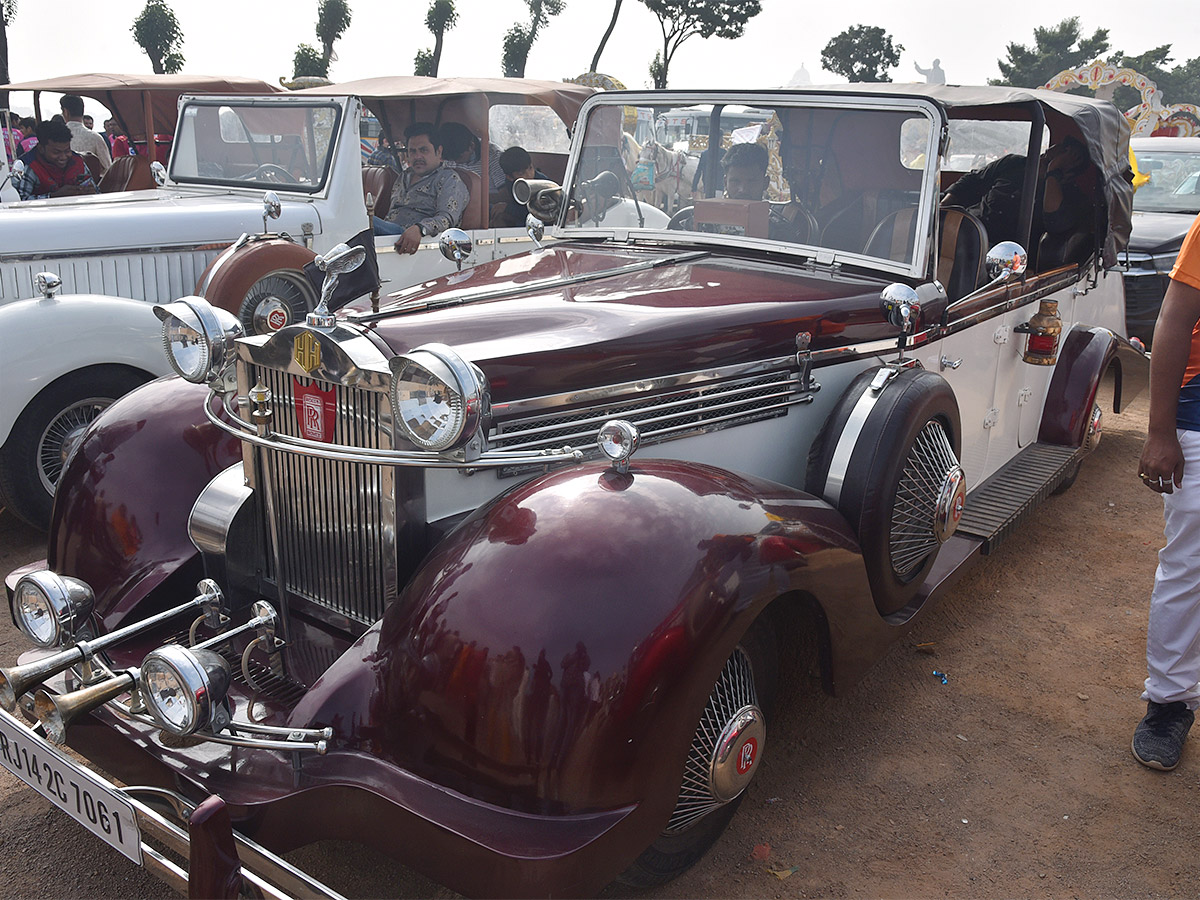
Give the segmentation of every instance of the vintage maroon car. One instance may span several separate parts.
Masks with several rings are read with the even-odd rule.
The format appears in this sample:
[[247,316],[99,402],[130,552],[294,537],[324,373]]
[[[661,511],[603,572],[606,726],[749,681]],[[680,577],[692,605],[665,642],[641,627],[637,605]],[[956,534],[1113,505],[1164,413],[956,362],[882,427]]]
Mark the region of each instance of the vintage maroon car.
[[[845,690],[922,617],[971,560],[989,552],[1049,493],[1068,485],[1100,435],[1099,380],[1112,371],[1118,407],[1144,384],[1146,358],[1125,340],[1121,275],[1107,272],[1129,232],[1128,129],[1112,104],[1056,93],[1003,89],[879,85],[753,93],[604,93],[586,102],[574,138],[564,185],[525,183],[531,209],[553,222],[555,244],[343,309],[267,335],[244,336],[235,319],[195,297],[157,308],[177,378],[156,381],[119,400],[92,425],[63,470],[46,560],[7,577],[13,620],[40,648],[0,671],[0,702],[38,724],[0,713],[0,761],[111,844],[199,896],[227,896],[272,878],[279,892],[322,893],[325,887],[282,863],[277,854],[321,838],[351,838],[393,855],[455,889],[472,895],[589,895],[617,877],[640,886],[667,880],[692,864],[721,833],[769,750],[776,671],[805,633],[814,640],[828,691]],[[709,144],[730,139],[725,105],[764,112],[753,176],[720,197],[715,162],[703,195],[665,222],[632,190],[618,151],[627,107],[675,108],[709,103]],[[1026,159],[1015,232],[990,235],[973,211],[942,206],[950,151],[984,162],[1009,152]],[[1089,206],[1066,233],[1043,229],[1037,155],[1069,136],[1091,157],[1074,175]],[[119,788],[52,749],[63,741],[127,786]],[[324,255],[328,287],[357,261],[348,247]],[[160,841],[189,859],[186,868],[154,849]],[[466,253],[462,234],[443,240],[449,255]]]

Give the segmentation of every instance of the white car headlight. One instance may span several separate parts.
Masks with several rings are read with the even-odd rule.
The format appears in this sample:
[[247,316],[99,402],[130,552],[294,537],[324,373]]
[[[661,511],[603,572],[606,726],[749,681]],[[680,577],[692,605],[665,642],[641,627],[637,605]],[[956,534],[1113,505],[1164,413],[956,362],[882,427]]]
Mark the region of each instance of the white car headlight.
[[486,412],[487,393],[482,373],[443,344],[427,344],[405,355],[393,358],[390,363],[392,373],[391,400],[395,422],[400,435],[421,449],[440,451],[462,447],[474,437]]
[[154,305],[154,312],[163,324],[163,348],[173,369],[184,379],[194,383],[202,383],[221,370],[232,357],[234,341],[244,333],[240,321],[231,313],[213,306],[201,297],[185,297],[168,304]]
[[14,594],[13,613],[19,627],[38,647],[47,648],[61,646],[65,638],[72,635],[87,621],[93,610],[94,596],[89,586],[80,580],[44,570],[27,574],[18,580]]
[[228,662],[213,650],[191,650],[178,645],[168,645],[148,653],[141,666],[141,687],[144,700],[155,718],[165,730],[178,735],[189,735],[205,727],[212,721],[214,708],[224,700],[231,681],[231,672]]

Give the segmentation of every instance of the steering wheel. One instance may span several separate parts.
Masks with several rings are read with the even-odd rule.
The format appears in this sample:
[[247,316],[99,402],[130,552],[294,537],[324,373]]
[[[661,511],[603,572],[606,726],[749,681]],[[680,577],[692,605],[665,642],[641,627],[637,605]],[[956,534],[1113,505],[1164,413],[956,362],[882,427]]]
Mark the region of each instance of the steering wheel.
[[294,183],[295,179],[286,169],[274,163],[263,163],[251,172],[241,177],[240,180],[261,180],[273,183]]
[[688,206],[678,210],[671,216],[667,226],[667,230],[694,230],[694,206]]

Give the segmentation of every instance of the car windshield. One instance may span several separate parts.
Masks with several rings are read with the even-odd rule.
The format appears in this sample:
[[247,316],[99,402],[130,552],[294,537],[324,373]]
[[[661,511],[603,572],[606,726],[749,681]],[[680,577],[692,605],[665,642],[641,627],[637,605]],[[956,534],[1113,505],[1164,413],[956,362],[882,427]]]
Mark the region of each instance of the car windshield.
[[683,118],[681,107],[648,108],[600,101],[585,115],[570,184],[566,186],[562,228],[572,233],[636,229],[639,240],[649,231],[664,240],[776,245],[774,249],[821,257],[824,250],[914,266],[932,209],[931,167],[927,162],[936,151],[932,114],[921,107],[878,104],[860,109],[835,100],[798,98],[791,103],[774,98],[763,104],[714,104],[686,108],[695,126],[667,145],[651,136],[640,146],[635,136],[646,119],[665,126]]
[[1134,196],[1133,209],[1144,212],[1157,212],[1200,213],[1200,151],[1192,152],[1152,149],[1140,149],[1135,146],[1134,150],[1140,172],[1148,177],[1148,181],[1136,189]]
[[249,187],[315,193],[325,186],[341,112],[339,105],[325,101],[302,104],[248,100],[244,102],[189,100],[181,114],[169,174],[178,183]]

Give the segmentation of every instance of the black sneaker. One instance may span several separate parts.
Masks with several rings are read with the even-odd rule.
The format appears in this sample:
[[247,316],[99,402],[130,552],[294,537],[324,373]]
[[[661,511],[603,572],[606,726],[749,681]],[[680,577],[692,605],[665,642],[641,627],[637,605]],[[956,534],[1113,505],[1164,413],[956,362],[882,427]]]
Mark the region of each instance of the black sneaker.
[[1178,765],[1187,736],[1194,720],[1194,714],[1182,700],[1162,705],[1149,700],[1146,714],[1137,727],[1132,740],[1132,752],[1136,759],[1147,767],[1167,771],[1172,770]]

